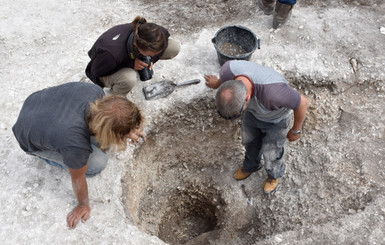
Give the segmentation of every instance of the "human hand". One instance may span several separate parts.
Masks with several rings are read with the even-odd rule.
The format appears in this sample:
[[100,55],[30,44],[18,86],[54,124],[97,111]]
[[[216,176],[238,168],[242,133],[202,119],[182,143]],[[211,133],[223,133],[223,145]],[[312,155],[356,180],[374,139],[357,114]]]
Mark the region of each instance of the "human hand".
[[289,130],[286,137],[290,142],[294,141],[298,139],[302,136],[302,133],[297,135],[296,135],[290,130]]
[[86,222],[89,217],[91,210],[89,206],[87,205],[79,205],[73,209],[67,216],[67,224],[70,229],[74,229],[81,218],[83,223]]
[[206,86],[207,86],[214,89],[218,88],[222,83],[218,78],[217,76],[213,75],[204,75],[204,77],[206,81]]
[[131,140],[130,143],[134,144],[140,141],[140,138],[143,138],[144,141],[146,141],[146,136],[144,132],[140,129],[133,129],[135,130],[131,130],[131,131],[126,137],[130,139]]
[[[145,62],[137,58],[135,58],[134,70],[138,70],[136,71],[144,69],[146,67],[148,67],[148,64]],[[151,64],[149,68],[152,69],[153,64],[151,61]]]

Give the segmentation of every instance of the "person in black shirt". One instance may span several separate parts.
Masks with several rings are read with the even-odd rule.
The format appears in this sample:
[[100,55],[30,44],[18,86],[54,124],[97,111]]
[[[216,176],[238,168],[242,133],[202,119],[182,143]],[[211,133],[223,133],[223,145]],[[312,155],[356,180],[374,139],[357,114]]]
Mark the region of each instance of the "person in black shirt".
[[[153,64],[159,60],[172,59],[180,52],[180,44],[174,40],[169,38],[170,34],[165,28],[154,23],[147,22],[145,18],[138,16],[131,23],[114,26],[101,35],[89,51],[88,54],[91,59],[86,68],[86,75],[91,81],[100,86],[110,88],[110,92],[114,94],[126,94],[133,88],[138,81],[138,72],[146,68],[152,69]],[[142,60],[146,57],[150,58],[149,64]]]

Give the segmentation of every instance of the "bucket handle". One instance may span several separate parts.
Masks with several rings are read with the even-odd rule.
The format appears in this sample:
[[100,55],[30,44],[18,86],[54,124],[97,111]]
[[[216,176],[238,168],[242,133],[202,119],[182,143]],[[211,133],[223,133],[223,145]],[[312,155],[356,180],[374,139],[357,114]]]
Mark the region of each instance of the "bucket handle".
[[216,43],[215,37],[211,39],[211,41],[213,44],[217,44]]

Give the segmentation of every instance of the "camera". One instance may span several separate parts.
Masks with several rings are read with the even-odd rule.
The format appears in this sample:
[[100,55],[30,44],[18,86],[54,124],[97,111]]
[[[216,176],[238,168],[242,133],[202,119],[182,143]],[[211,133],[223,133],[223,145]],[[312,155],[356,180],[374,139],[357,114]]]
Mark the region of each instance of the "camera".
[[147,64],[149,65],[143,69],[138,71],[140,76],[140,80],[143,81],[145,81],[151,79],[153,74],[153,70],[150,70],[149,68],[151,64],[151,57],[149,56],[145,56],[140,59]]

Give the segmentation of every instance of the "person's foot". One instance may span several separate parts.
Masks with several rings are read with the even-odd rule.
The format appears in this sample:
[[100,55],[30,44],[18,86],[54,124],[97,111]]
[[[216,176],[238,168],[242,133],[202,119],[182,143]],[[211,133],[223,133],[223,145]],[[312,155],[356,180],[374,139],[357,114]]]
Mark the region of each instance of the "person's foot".
[[236,180],[243,180],[250,176],[253,173],[251,172],[244,172],[243,170],[243,166],[242,166],[236,171],[234,176]]
[[264,192],[267,194],[269,194],[275,191],[279,183],[279,178],[275,179],[268,177],[264,185]]
[[[247,172],[243,171],[243,166],[242,166],[235,172],[234,176],[236,180],[243,180],[250,176],[253,172]],[[262,167],[262,163],[260,167],[259,165],[259,168],[255,171],[259,171]]]

